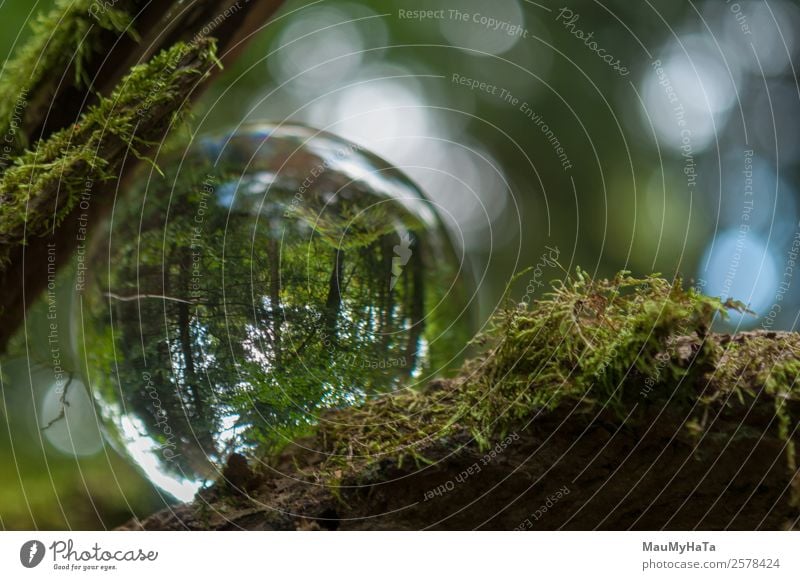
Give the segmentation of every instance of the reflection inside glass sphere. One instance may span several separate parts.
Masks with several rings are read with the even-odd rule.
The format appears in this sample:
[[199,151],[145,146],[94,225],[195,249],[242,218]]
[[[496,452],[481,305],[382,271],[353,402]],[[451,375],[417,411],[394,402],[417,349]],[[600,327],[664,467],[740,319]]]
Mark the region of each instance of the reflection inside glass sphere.
[[355,145],[305,127],[253,125],[224,136],[201,139],[189,148],[157,159],[162,175],[150,166],[141,171],[102,230],[94,236],[86,263],[91,267],[75,318],[78,355],[114,439],[145,471],[154,483],[183,500],[210,479],[231,452],[277,445],[313,427],[323,409],[352,405],[401,387],[410,388],[455,365],[471,335],[473,323],[461,265],[431,204],[402,173]]

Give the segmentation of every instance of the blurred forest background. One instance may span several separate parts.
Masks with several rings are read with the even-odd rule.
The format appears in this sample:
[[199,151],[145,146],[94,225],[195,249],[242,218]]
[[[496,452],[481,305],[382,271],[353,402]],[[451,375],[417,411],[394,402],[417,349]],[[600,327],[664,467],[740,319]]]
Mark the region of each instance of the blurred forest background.
[[[622,269],[682,278],[711,295],[736,298],[748,303],[755,314],[730,319],[728,329],[796,329],[800,298],[794,278],[799,241],[800,96],[796,60],[800,51],[800,7],[793,1],[574,0],[566,4],[520,0],[425,0],[287,2],[277,18],[254,38],[243,57],[212,86],[197,107],[194,127],[205,132],[228,128],[248,120],[292,120],[330,131],[359,143],[406,171],[434,201],[470,259],[484,319],[495,307],[512,274],[530,265],[536,268],[519,280],[516,295],[541,296],[547,282],[560,277],[578,265],[594,275],[609,275]],[[2,359],[2,424],[0,431],[0,528],[91,529],[117,526],[133,514],[146,515],[171,502],[103,441],[88,397],[77,389],[69,402],[70,438],[64,425],[43,431],[38,428],[57,407],[48,360],[44,304],[37,304],[10,350]],[[0,3],[0,50],[6,58],[26,39],[31,19],[52,5],[47,1],[7,0]],[[63,302],[70,302],[69,285],[65,285]],[[420,19],[417,11],[435,11]]]

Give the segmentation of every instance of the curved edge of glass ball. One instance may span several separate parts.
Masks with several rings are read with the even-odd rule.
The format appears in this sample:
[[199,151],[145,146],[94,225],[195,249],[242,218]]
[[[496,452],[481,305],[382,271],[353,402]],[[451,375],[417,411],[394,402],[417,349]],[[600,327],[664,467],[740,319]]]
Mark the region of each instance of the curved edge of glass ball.
[[112,439],[138,464],[153,483],[180,499],[189,499],[204,483],[217,478],[228,454],[278,446],[313,428],[323,410],[354,405],[400,388],[410,388],[458,364],[476,326],[467,274],[433,205],[403,172],[354,143],[302,125],[255,123],[222,135],[203,137],[184,150],[170,152],[157,160],[164,175],[143,166],[106,224],[91,239],[81,321],[75,315],[78,356]]

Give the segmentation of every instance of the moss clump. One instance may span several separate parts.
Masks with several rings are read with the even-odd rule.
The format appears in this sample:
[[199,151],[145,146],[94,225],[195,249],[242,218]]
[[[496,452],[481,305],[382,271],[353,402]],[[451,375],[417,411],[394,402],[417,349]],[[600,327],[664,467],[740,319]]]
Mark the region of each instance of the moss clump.
[[[800,370],[800,342],[795,335],[765,332],[750,336],[746,341],[735,337],[726,338],[722,346],[719,367],[713,378],[720,388],[704,397],[704,402],[710,403],[723,397],[727,399],[734,397],[744,405],[751,405],[755,398],[767,396],[773,401],[778,434],[786,443],[787,466],[792,472],[796,471],[796,449],[793,437],[797,420],[790,411],[790,404],[798,401]],[[753,388],[747,388],[749,382]]]
[[726,303],[682,287],[680,280],[670,282],[656,275],[640,279],[623,272],[610,280],[592,280],[579,269],[574,276],[555,285],[551,294],[533,304],[531,309],[512,308],[499,312],[490,336],[498,342],[477,365],[471,379],[470,397],[465,407],[481,432],[505,431],[509,425],[530,416],[531,409],[555,408],[565,396],[599,401],[619,411],[631,397],[657,397],[659,385],[681,383],[688,373],[706,371],[714,354],[712,341],[700,340],[691,365],[678,361],[677,342],[684,336],[706,337],[715,316],[726,316],[728,309],[744,310],[743,305],[732,302]]
[[761,390],[774,399],[779,435],[789,441],[796,418],[789,415],[787,401],[799,399],[794,387],[800,374],[800,336],[789,333],[779,340],[751,334],[729,337],[708,333],[713,321],[731,309],[744,311],[743,304],[711,298],[659,277],[635,278],[624,272],[609,280],[593,280],[580,271],[566,281],[557,283],[550,294],[526,308],[511,305],[496,314],[492,328],[477,340],[491,344],[484,354],[466,364],[457,379],[435,383],[425,392],[406,391],[370,402],[360,408],[332,413],[320,426],[320,438],[329,454],[322,477],[334,482],[369,469],[384,460],[427,462],[425,448],[440,445],[451,451],[471,442],[483,449],[513,431],[523,430],[539,412],[553,409],[568,400],[593,412],[604,406],[622,418],[636,405],[658,400],[659,404],[695,404],[697,414],[734,389],[741,396],[758,396]]
[[49,103],[64,74],[71,68],[74,72],[75,85],[87,88],[92,81],[86,71],[86,65],[91,57],[100,52],[102,35],[110,31],[119,34],[126,32],[135,38],[135,32],[131,26],[131,18],[125,8],[136,3],[130,0],[123,0],[111,6],[106,6],[93,0],[58,0],[55,7],[48,13],[39,15],[32,24],[33,34],[4,68],[0,88],[0,135],[14,136],[14,148],[20,151],[28,146],[20,105],[33,98],[40,102]]
[[187,95],[217,62],[215,42],[209,38],[192,44],[179,43],[155,56],[147,63],[134,67],[109,97],[103,98],[84,113],[75,125],[55,133],[18,157],[0,179],[0,264],[8,261],[11,250],[31,236],[43,236],[52,231],[77,204],[81,196],[93,194],[94,183],[113,180],[128,151],[138,156],[140,150],[153,144],[165,134],[182,114]]

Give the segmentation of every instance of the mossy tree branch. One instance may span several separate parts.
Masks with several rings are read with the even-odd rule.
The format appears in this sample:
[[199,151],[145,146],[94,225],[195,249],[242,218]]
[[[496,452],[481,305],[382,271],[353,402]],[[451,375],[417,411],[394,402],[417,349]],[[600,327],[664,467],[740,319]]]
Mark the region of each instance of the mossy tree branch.
[[466,365],[456,379],[433,382],[425,392],[406,391],[322,416],[315,435],[292,443],[279,453],[251,457],[249,469],[241,456],[232,456],[220,482],[199,494],[194,502],[128,525],[133,529],[416,529],[425,528],[556,529],[626,528],[777,529],[798,526],[797,430],[800,413],[800,336],[793,333],[744,333],[732,336],[708,332],[715,318],[742,305],[712,299],[657,277],[636,280],[624,273],[612,280],[592,281],[581,273],[529,309],[511,307],[499,313],[489,334],[479,339],[488,349]]
[[215,61],[216,49],[213,40],[205,39],[193,45],[180,43],[154,57],[149,63],[135,67],[110,97],[104,98],[82,115],[78,123],[56,133],[16,158],[12,167],[8,168],[0,180],[0,263],[8,263],[12,249],[22,244],[30,237],[42,237],[51,233],[76,206],[81,195],[92,196],[95,182],[106,182],[115,180],[126,157],[131,153],[138,157],[142,151],[156,143],[175,125],[178,118],[185,111],[186,97],[208,74]]
[[0,92],[0,129],[6,132],[8,147],[2,152],[0,170],[5,169],[0,182],[0,280],[5,294],[0,316],[0,352],[22,322],[25,309],[46,286],[51,248],[57,247],[55,268],[69,261],[77,240],[75,203],[79,195],[92,195],[90,218],[80,227],[91,230],[107,207],[112,194],[123,185],[134,166],[174,127],[174,113],[187,110],[215,69],[214,43],[222,62],[235,57],[255,30],[263,26],[284,0],[193,0],[188,2],[140,0],[121,0],[112,4],[85,0],[59,0],[54,11],[37,20],[32,38],[5,67]]
[[5,65],[0,86],[0,134],[9,137],[10,146],[0,157],[0,165],[4,166],[28,146],[75,122],[85,109],[103,95],[108,95],[133,66],[146,62],[159,52],[181,41],[190,42],[200,35],[217,38],[223,63],[235,57],[250,36],[282,5],[284,0],[192,0],[185,2],[170,0],[117,0],[113,2],[98,0],[57,0],[54,10],[37,17],[33,24],[33,35]]
[[[62,104],[68,91],[85,93],[97,72],[99,58],[106,55],[111,46],[121,41],[125,33],[135,40],[137,36],[129,10],[146,3],[123,0],[111,7],[98,9],[104,5],[93,0],[58,0],[54,9],[48,13],[38,15],[33,24],[33,37],[14,56],[4,68],[0,88],[0,134],[7,136],[2,158],[4,166],[37,139],[36,134],[48,135],[43,126],[48,124],[51,114],[61,115],[65,112],[56,103]],[[73,109],[73,120],[77,114]]]

